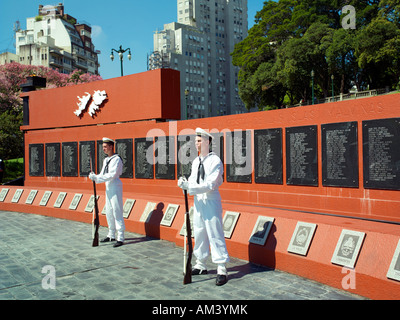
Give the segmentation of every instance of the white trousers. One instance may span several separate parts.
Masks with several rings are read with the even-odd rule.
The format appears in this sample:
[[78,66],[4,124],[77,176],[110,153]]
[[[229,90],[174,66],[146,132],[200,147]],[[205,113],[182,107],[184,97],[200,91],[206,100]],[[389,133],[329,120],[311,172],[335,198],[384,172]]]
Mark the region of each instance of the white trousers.
[[196,267],[200,267],[200,269],[206,269],[205,263],[211,251],[212,262],[218,264],[218,273],[222,274],[227,273],[224,264],[229,261],[229,256],[227,251],[222,222],[222,210],[221,201],[217,199],[216,200],[206,199],[198,199],[195,195],[194,204],[194,214],[193,218],[194,230],[194,236],[195,244],[193,252],[197,259]]
[[117,231],[117,241],[124,241],[124,233],[125,227],[123,215],[123,207],[122,190],[122,186],[111,186],[106,189],[106,216],[109,230],[107,237],[111,238],[115,238],[115,234]]

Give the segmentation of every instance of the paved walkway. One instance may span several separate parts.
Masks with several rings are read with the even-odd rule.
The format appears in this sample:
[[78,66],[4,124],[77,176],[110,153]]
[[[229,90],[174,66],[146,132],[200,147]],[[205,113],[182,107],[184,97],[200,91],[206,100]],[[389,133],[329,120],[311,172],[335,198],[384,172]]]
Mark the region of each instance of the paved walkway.
[[[209,275],[193,276],[193,284],[183,285],[182,280],[183,250],[173,243],[127,232],[125,245],[119,248],[113,248],[111,244],[102,244],[95,248],[91,247],[91,225],[82,223],[37,215],[0,211],[0,300],[25,300],[29,299],[50,300],[116,299],[121,300],[129,299],[152,300],[175,300],[212,300],[216,303],[226,300],[268,300],[287,299],[291,300],[322,299],[333,300],[364,299],[347,292],[336,289],[290,274],[258,266],[235,258],[228,264],[229,280],[227,284],[221,287],[215,286],[215,270],[210,270]],[[106,228],[100,227],[100,238],[106,236]],[[163,311],[155,308],[154,312]]]

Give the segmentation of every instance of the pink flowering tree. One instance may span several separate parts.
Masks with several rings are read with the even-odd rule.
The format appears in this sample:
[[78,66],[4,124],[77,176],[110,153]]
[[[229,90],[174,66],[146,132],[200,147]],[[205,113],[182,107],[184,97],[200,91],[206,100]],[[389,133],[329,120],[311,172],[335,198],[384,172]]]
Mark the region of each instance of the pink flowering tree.
[[42,66],[33,66],[23,65],[14,62],[0,66],[0,158],[5,159],[10,159],[22,157],[23,153],[23,140],[20,128],[22,124],[22,100],[20,97],[21,90],[20,85],[26,82],[27,77],[34,75],[46,78],[47,82],[46,88],[44,89],[75,85],[81,83],[102,80],[101,76],[86,74],[81,71],[76,70],[70,74],[64,74],[50,68]]

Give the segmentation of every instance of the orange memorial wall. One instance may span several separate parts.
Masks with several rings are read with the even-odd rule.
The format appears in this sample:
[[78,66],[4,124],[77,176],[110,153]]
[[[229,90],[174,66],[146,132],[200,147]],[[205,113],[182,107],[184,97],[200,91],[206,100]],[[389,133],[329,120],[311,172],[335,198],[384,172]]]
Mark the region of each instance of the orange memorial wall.
[[[101,139],[107,137],[116,140],[116,148],[124,160],[123,197],[127,204],[126,224],[127,230],[171,241],[183,246],[181,230],[183,224],[184,202],[182,191],[177,186],[181,168],[178,150],[186,137],[193,135],[195,127],[201,127],[215,134],[216,148],[224,163],[224,182],[220,188],[223,204],[228,251],[232,256],[289,272],[375,299],[400,299],[400,94],[396,94],[317,105],[228,116],[180,121],[180,103],[179,72],[167,68],[123,77],[62,88],[33,91],[21,94],[29,101],[29,120],[23,127],[25,147],[25,181],[23,187],[3,186],[0,190],[0,210],[40,214],[91,223],[92,215],[87,205],[92,194],[92,183],[87,177],[87,162],[82,152],[88,152],[97,171],[102,164]],[[104,185],[98,185],[99,209],[105,206]],[[170,207],[172,215],[171,221],[163,221]],[[46,204],[40,203],[46,191],[50,196]],[[80,196],[76,208],[70,208],[76,195]],[[154,162],[144,163],[144,151]],[[79,103],[86,106],[78,117]],[[106,226],[105,216],[101,214],[101,225]],[[89,113],[91,105],[95,108],[93,118]]]

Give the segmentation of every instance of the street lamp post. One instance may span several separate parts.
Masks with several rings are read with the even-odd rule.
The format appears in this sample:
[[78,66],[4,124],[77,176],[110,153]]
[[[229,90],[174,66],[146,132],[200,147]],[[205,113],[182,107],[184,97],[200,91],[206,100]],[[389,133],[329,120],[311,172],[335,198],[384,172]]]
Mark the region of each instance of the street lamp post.
[[188,100],[189,90],[187,87],[184,92],[185,96],[185,100],[186,114],[186,119],[188,119]]
[[128,55],[128,59],[131,60],[131,56],[132,57],[130,48],[125,49],[122,49],[122,44],[119,48],[119,50],[113,49],[111,49],[110,59],[113,61],[114,59],[113,51],[114,52],[118,53],[120,59],[121,69],[121,76],[123,76],[123,53],[124,53],[129,50]]
[[311,71],[312,83],[312,105],[314,105],[314,73],[315,75],[314,70]]
[[334,76],[332,73],[331,78],[332,82],[331,80],[332,83],[332,102],[334,102]]

